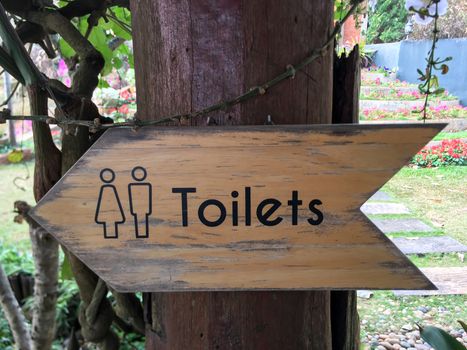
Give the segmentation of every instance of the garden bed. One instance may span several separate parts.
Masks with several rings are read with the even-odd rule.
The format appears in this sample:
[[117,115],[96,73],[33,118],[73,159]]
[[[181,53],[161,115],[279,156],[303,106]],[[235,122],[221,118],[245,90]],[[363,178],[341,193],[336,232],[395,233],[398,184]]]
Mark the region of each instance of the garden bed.
[[360,89],[361,95],[365,96],[370,95],[373,93],[383,96],[388,96],[396,94],[397,97],[397,92],[400,92],[405,95],[415,93],[419,91],[417,86],[393,86],[373,85],[375,86],[362,85]]
[[[359,103],[361,110],[370,109],[390,111],[398,111],[402,109],[414,110],[415,109],[421,109],[424,104],[424,99],[416,100],[374,100],[360,99]],[[435,107],[439,106],[454,107],[459,105],[459,99],[453,100],[434,100],[429,102],[429,106]]]
[[362,72],[362,79],[365,80],[374,81],[378,81],[382,83],[387,83],[394,82],[396,79],[396,75],[395,73],[387,74],[389,73],[369,72]]
[[376,79],[367,79],[364,74],[361,80],[361,85],[364,86],[380,86],[396,88],[401,87],[417,87],[417,85],[413,84],[397,79],[384,82],[380,80]]
[[[376,107],[366,108],[360,107],[360,120],[371,121],[394,120],[418,120],[422,118],[422,114],[415,112],[421,108],[416,109],[402,108],[395,110],[388,110]],[[467,107],[442,105],[438,105],[436,106],[430,106],[427,110],[427,119],[432,120],[466,119],[467,119]],[[457,130],[463,130],[462,128]]]
[[[407,90],[407,88],[382,88],[382,89],[371,87],[367,93],[361,92],[360,97],[361,100],[424,100],[426,96],[424,94],[420,93],[418,89],[413,89]],[[442,94],[431,97],[430,98],[431,101],[451,101],[458,100],[457,96],[451,95],[446,91]]]

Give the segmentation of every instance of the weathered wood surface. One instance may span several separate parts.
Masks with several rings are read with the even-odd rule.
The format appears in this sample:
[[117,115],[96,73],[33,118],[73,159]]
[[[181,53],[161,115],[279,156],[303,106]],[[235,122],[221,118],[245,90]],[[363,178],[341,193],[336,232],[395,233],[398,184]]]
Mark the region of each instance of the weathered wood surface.
[[[332,116],[332,124],[359,124],[358,107],[360,78],[360,68],[358,54],[354,49],[352,56],[348,58],[344,57],[338,58],[334,53]],[[332,339],[332,350],[350,350],[359,349],[360,339],[359,319],[357,311],[357,296],[355,290],[343,291],[337,291],[331,291],[331,328],[333,336]]]
[[[284,71],[287,65],[294,65],[304,59],[312,49],[320,47],[325,41],[333,21],[333,3],[325,1],[296,0],[292,1],[272,0],[228,0],[170,1],[138,0],[131,3],[135,43],[135,59],[141,63],[135,65],[136,85],[137,93],[138,116],[142,118],[146,116],[158,117],[195,111],[235,96],[269,80]],[[269,90],[266,95],[245,102],[227,110],[211,113],[209,117],[220,125],[264,124],[269,114],[275,124],[330,123],[332,106],[332,49],[321,57],[307,67],[297,72],[295,78],[287,80]],[[186,121],[192,125],[207,125],[207,116]],[[147,16],[151,17],[151,21],[146,21]]]
[[[250,350],[267,349],[293,350],[302,349],[334,349],[331,344],[331,323],[329,311],[322,310],[322,305],[330,305],[330,291],[306,292],[291,291],[285,292],[243,291],[241,292],[204,292],[152,293],[150,303],[152,307],[146,338],[146,349],[196,349],[231,350],[246,349]],[[215,320],[208,315],[219,315],[219,319]],[[345,338],[345,334],[341,333],[339,338]],[[313,332],[318,332],[318,336]]]
[[[325,42],[324,34],[332,31],[334,2],[318,0],[225,0],[219,1],[207,0],[174,1],[170,0],[131,0],[131,4],[136,77],[138,118],[145,120],[168,114],[190,111],[236,95],[271,78],[295,60],[301,60]],[[197,292],[144,294],[147,308],[160,309],[152,312],[152,319],[157,321],[157,329],[173,330],[163,333],[151,331],[155,325],[149,326],[146,335],[147,349],[221,349],[225,350],[250,349],[312,349],[331,350],[330,300],[328,291],[275,292],[232,292]],[[264,95],[230,109],[210,114],[210,122],[220,125],[245,124],[264,124],[269,114],[276,124],[330,123],[332,114],[332,48],[325,55],[297,74],[295,78],[284,82],[270,90]],[[208,121],[204,118],[191,123],[204,126]],[[218,307],[213,307],[207,300],[215,299]],[[178,333],[183,326],[183,337]],[[349,334],[334,335],[341,338]]]
[[[188,128],[145,128],[135,131],[128,129],[112,129],[106,133],[36,207],[34,214],[38,221],[106,281],[119,291],[297,289],[347,289],[358,288],[387,289],[416,289],[431,288],[431,284],[359,210],[360,206],[445,125],[380,126],[336,125],[306,126],[270,126],[192,129]],[[219,200],[226,209],[225,221],[212,228],[202,223],[198,208],[208,199]],[[265,198],[275,198],[282,204],[268,219],[283,218],[279,224],[269,227],[258,220],[257,208]],[[140,214],[137,237],[129,196],[129,183],[152,186],[152,209],[147,209],[150,199],[142,186],[133,187],[133,211]],[[100,214],[96,215],[101,188],[113,185],[119,197],[121,207],[102,196]],[[174,193],[174,188],[196,188],[196,193],[187,193],[187,223],[183,226],[181,193]],[[317,206],[325,218],[319,225],[311,225],[307,219],[317,220],[317,213],[308,211],[308,202],[317,199],[323,203]],[[220,220],[220,209],[210,204],[203,213],[207,224]],[[118,223],[118,238],[105,238],[102,221],[110,223],[108,234],[112,237],[114,222]],[[115,179],[106,183],[101,182],[100,172],[107,168],[114,170]],[[292,191],[297,191],[300,202],[294,226],[292,205]],[[137,173],[132,180],[132,170],[138,166],[146,168],[147,177],[141,182],[142,173]],[[238,225],[234,225],[232,200],[238,203]],[[246,187],[251,188],[251,210],[246,209]],[[149,234],[145,237],[145,216],[148,212]],[[236,201],[230,194],[234,191],[239,192]],[[265,214],[272,205],[267,205],[260,212]],[[251,226],[245,225],[251,214]]]

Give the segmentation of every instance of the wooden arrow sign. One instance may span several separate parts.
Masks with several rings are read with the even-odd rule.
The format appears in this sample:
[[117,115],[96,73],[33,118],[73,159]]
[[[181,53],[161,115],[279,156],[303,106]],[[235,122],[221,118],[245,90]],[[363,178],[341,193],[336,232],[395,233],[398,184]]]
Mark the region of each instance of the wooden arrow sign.
[[446,125],[442,124],[423,125],[349,125],[174,128],[111,129],[105,133],[35,208],[33,215],[40,224],[117,291],[316,289],[433,289],[433,285],[360,211],[361,205],[402,167],[420,149]]

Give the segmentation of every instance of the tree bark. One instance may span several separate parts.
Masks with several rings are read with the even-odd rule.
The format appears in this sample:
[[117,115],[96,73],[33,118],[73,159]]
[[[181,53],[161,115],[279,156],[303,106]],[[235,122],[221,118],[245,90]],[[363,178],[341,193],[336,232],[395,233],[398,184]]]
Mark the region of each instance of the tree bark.
[[22,311],[16,299],[9,283],[8,279],[2,266],[0,264],[0,303],[7,319],[18,350],[30,350],[32,342],[26,320]]
[[[352,123],[359,123],[359,102],[360,80],[360,59],[358,45],[354,49],[347,58],[344,54],[341,58],[334,54],[333,99],[333,107],[332,120],[333,124]],[[333,338],[332,345],[332,350],[351,350],[358,349],[360,335],[359,320],[357,312],[357,297],[355,291],[333,291],[331,294],[331,318]],[[336,336],[336,335],[346,334],[346,336]]]
[[[195,111],[240,93],[267,81],[285,70],[287,65],[297,63],[307,56],[312,49],[321,47],[332,28],[333,3],[315,0],[272,1],[262,0],[251,1],[241,0],[189,0],[175,2],[166,0],[137,0],[131,2],[132,9],[134,45],[136,63],[138,115],[140,119],[152,119],[174,114]],[[283,82],[262,96],[236,106],[229,110],[213,113],[210,117],[211,123],[223,124],[264,124],[269,114],[275,124],[330,123],[332,106],[332,49],[326,55],[296,74],[295,78]],[[190,121],[190,125],[207,125],[207,117]]]
[[43,350],[50,349],[55,336],[55,331],[56,305],[58,294],[58,273],[59,259],[58,242],[46,231],[33,220],[29,217],[28,213],[31,208],[26,202],[19,201],[15,202],[15,210],[27,221],[30,231],[30,235],[35,267],[34,292],[34,302],[31,333],[32,345],[32,350]]
[[[284,70],[287,65],[299,62],[313,49],[322,46],[333,25],[333,3],[316,0],[271,1],[211,0],[192,0],[175,2],[167,0],[136,0],[131,2],[133,23],[138,112],[138,119],[152,119],[178,113],[191,112],[236,95],[270,79]],[[332,348],[333,337],[348,338],[347,328],[340,334],[331,334],[331,291],[260,292],[245,291],[241,292],[198,292],[145,294],[146,349],[308,349],[327,350]],[[298,71],[295,78],[283,82],[263,95],[224,111],[212,113],[208,116],[184,122],[191,125],[265,124],[269,119],[276,124],[332,123],[332,49],[327,53],[302,71]],[[349,326],[355,326],[355,307],[349,307],[346,315]],[[343,295],[344,301],[348,301],[348,295]]]
[[360,82],[360,62],[359,47],[355,46],[348,56],[342,55],[340,58],[334,53],[334,68],[333,91],[333,108],[332,119],[333,123],[358,123],[359,119],[359,104]]
[[[50,349],[55,336],[56,305],[58,296],[58,277],[59,255],[58,242],[46,231],[36,223],[28,216],[29,206],[24,202],[16,202],[15,206],[19,213],[25,218],[29,225],[31,242],[35,265],[34,304],[31,333],[31,337],[33,341],[33,349]],[[60,178],[61,153],[54,144],[49,126],[40,122],[33,122],[33,133],[35,150],[34,191],[36,201],[40,200]],[[48,115],[48,93],[36,85],[29,85],[28,90],[30,105],[30,110],[33,115]]]

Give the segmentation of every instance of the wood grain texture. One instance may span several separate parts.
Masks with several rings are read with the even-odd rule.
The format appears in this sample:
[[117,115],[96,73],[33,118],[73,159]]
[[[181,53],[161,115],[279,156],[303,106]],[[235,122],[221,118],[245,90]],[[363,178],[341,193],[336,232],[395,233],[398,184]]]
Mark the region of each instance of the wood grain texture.
[[[231,350],[246,349],[250,350],[265,349],[320,349],[331,349],[331,332],[329,312],[322,305],[330,305],[330,291],[308,292],[291,291],[287,292],[244,292],[195,292],[173,293],[153,293],[151,301],[153,318],[146,334],[146,349],[214,349]],[[214,321],[212,315],[220,315]]]
[[[438,124],[424,125],[385,126],[333,125],[303,126],[271,126],[216,128],[145,128],[135,131],[128,129],[110,129],[37,206],[33,215],[50,232],[118,291],[236,290],[293,289],[417,289],[432,288],[431,284],[359,210],[360,206],[445,125]],[[94,221],[99,191],[103,183],[98,176],[103,168],[112,168],[116,176],[112,183],[119,194],[126,222],[119,225],[119,239],[104,239],[102,226]],[[131,172],[136,165],[147,169],[146,182],[151,184],[153,206],[149,221],[149,238],[137,238],[129,204],[128,185],[132,181]],[[198,208],[206,199],[217,199],[225,205],[227,214],[224,224],[216,227],[208,227],[200,222]],[[256,208],[264,198],[277,198],[282,204],[272,217],[281,216],[284,220],[276,226],[263,226],[256,216]],[[193,187],[198,192],[188,194],[188,226],[182,227],[181,194],[172,193],[172,188]],[[311,216],[306,205],[311,199],[320,199],[324,220],[320,225],[312,226],[306,220]],[[298,225],[293,225],[291,207],[287,205],[293,191],[298,191],[303,204],[298,211]],[[251,226],[245,226],[244,187],[251,187]],[[239,225],[232,226],[231,191],[238,191]],[[220,211],[211,206],[205,212],[206,220],[217,221]],[[120,211],[108,204],[107,217],[122,220]],[[143,196],[133,202],[134,206],[144,207]],[[139,220],[140,228],[145,224]]]
[[[223,0],[210,2],[209,6],[198,6],[208,3],[204,0],[131,0],[138,103],[138,118],[151,119],[158,115],[194,110],[192,99],[204,106],[228,98],[269,79],[297,57],[301,59],[322,44],[323,35],[330,32],[333,24],[333,2],[320,0],[266,1]],[[273,292],[261,292],[237,291],[222,292],[144,293],[147,309],[148,328],[146,335],[147,349],[275,349],[331,349],[330,314],[330,295],[329,291]],[[228,110],[211,114],[210,122],[220,125],[245,124],[263,124],[269,114],[276,124],[327,123],[331,121],[332,57],[331,51],[303,71],[298,73],[300,77],[282,83],[264,95]],[[204,41],[208,54],[211,46],[217,46],[209,61],[196,60],[191,47],[200,47],[196,40]],[[168,70],[154,64],[155,59],[170,62],[171,52],[165,47],[178,45],[177,58]],[[196,84],[197,89],[192,89],[195,79],[210,71],[210,66],[219,67],[214,76],[203,79],[206,85]],[[162,25],[154,17],[162,15],[153,9],[161,5],[172,8]],[[177,9],[195,8],[200,18]],[[152,331],[156,324],[150,320],[157,320],[158,329],[168,330],[162,334]],[[292,41],[285,32],[291,30],[297,35]],[[204,118],[192,124],[205,125],[208,121]],[[196,27],[200,35],[194,36],[191,27]],[[217,307],[207,301],[215,298]],[[289,58],[283,53],[293,53],[294,57]],[[200,29],[201,22],[210,26]],[[171,33],[161,38],[160,32]],[[280,88],[282,93],[271,94]],[[283,16],[269,14],[283,12]],[[225,33],[226,27],[233,33]],[[205,100],[193,96],[204,96]],[[301,100],[296,96],[307,96]],[[183,327],[183,338],[179,333]]]
[[[323,44],[332,24],[333,3],[324,1],[296,0],[292,1],[268,0],[198,0],[166,1],[138,0],[132,2],[135,62],[137,95],[138,117],[142,119],[195,111],[243,93],[283,72],[287,65],[298,63]],[[219,125],[264,124],[268,116],[277,124],[330,123],[332,104],[332,49],[297,74],[295,78],[284,81],[261,96],[227,110],[214,112],[208,116]],[[192,119],[187,124],[203,126],[207,124],[207,117]]]

